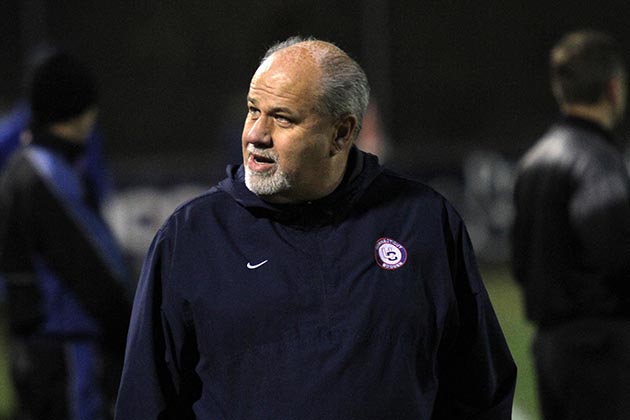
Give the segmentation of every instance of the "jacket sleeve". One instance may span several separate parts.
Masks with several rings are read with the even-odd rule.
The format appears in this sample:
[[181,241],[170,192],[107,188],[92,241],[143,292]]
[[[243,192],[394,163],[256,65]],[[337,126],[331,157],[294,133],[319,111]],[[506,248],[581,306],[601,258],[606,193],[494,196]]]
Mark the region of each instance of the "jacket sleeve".
[[464,225],[454,211],[450,209],[448,230],[450,267],[453,284],[455,300],[449,314],[449,324],[443,337],[439,353],[439,389],[433,419],[442,420],[468,419],[473,420],[510,420],[516,379],[516,367],[480,276],[470,240]]
[[180,294],[170,283],[169,275],[171,255],[169,243],[162,229],[154,239],[145,259],[135,296],[128,335],[125,359],[116,407],[116,420],[193,419],[192,404],[199,396],[200,387],[194,369],[198,359],[191,321],[187,320],[187,310],[185,304],[176,296]]

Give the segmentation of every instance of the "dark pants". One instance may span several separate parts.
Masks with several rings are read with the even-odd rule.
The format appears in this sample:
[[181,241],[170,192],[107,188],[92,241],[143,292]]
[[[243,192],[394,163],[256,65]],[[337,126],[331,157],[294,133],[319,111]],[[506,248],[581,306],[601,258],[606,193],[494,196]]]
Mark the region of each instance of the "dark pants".
[[100,342],[93,337],[53,337],[34,333],[40,328],[44,318],[41,308],[41,293],[29,275],[14,274],[6,277],[8,298],[8,315],[10,330],[9,342],[11,358],[11,375],[17,401],[15,420],[108,420],[112,418],[113,408],[121,370],[124,350],[117,348],[115,352],[105,350]]
[[630,420],[630,321],[624,321],[593,319],[577,321],[539,330],[534,340],[533,351],[537,373],[539,396],[544,420]]
[[113,409],[122,361],[106,357],[100,352],[97,344],[92,340],[74,340],[70,342],[40,337],[12,337],[10,342],[12,375],[17,401],[16,420],[107,420],[113,418]]
[[69,419],[64,347],[61,343],[48,340],[26,340],[14,337],[10,342],[11,350],[11,370],[17,403],[16,420],[65,420]]

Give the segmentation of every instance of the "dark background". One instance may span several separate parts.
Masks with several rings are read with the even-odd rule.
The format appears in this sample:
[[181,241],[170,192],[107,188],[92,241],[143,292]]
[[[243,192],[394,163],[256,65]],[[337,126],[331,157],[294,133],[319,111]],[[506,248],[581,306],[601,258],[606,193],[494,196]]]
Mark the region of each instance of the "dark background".
[[[202,0],[0,0],[0,114],[17,101],[28,52],[45,39],[67,47],[95,70],[101,87],[101,124],[108,139],[106,149],[117,183],[124,185],[113,209],[114,230],[138,267],[157,228],[177,204],[198,190],[132,188],[133,184],[150,185],[194,181],[208,186],[220,177],[227,162],[240,159],[240,131],[245,113],[245,95],[249,80],[267,46],[294,34],[313,35],[339,44],[366,68],[391,142],[390,167],[420,178],[437,178],[440,191],[454,191],[455,203],[465,218],[480,262],[505,262],[509,253],[511,164],[558,115],[547,82],[547,53],[565,31],[588,27],[610,32],[628,52],[630,48],[630,0],[514,0],[492,1],[438,0],[292,0]],[[516,404],[536,419],[532,366],[529,356],[531,326],[524,321],[519,293],[506,270],[495,282],[486,267],[484,274],[519,368]],[[0,373],[7,372],[3,330],[0,316]],[[6,376],[0,375],[0,405],[7,407],[7,393],[10,389]],[[618,129],[622,137],[630,137],[628,122]],[[469,176],[444,177],[439,174],[468,172]],[[463,178],[481,182],[461,182]]]
[[[477,2],[448,0],[412,1],[367,0],[363,1],[316,0],[217,1],[39,0],[1,0],[0,15],[4,22],[0,30],[0,104],[4,110],[19,97],[22,74],[29,51],[43,40],[58,43],[80,56],[96,73],[101,87],[101,122],[108,140],[106,152],[120,181],[193,178],[212,183],[223,173],[223,164],[240,157],[240,128],[245,112],[245,92],[261,56],[270,44],[294,34],[311,35],[335,42],[357,59],[366,69],[391,142],[389,165],[404,173],[419,175],[458,168],[463,158],[478,149],[490,149],[511,159],[519,156],[556,116],[556,109],[547,84],[547,50],[568,30],[586,27],[607,31],[630,49],[630,3],[626,0],[583,1],[516,0]],[[622,126],[619,133],[625,136],[627,125]]]

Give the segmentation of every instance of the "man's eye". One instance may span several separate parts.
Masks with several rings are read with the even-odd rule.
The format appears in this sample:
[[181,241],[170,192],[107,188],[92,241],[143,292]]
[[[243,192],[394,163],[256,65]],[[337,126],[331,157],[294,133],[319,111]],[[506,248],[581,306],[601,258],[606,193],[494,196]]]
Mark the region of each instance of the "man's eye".
[[275,116],[275,120],[281,125],[289,125],[293,122],[287,118],[288,117],[280,116]]
[[261,112],[257,109],[252,107],[249,107],[248,110],[248,115],[252,117],[258,117],[260,113]]

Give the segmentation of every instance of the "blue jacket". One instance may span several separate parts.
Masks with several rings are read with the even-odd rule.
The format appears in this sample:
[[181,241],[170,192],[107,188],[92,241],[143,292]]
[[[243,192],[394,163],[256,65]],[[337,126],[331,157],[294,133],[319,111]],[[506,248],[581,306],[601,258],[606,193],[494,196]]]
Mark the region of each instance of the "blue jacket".
[[31,144],[19,147],[8,161],[0,179],[0,270],[7,283],[9,324],[13,335],[30,339],[54,339],[66,344],[68,361],[72,368],[68,373],[68,384],[73,400],[74,420],[100,418],[104,403],[100,385],[101,355],[122,359],[125,341],[125,334],[131,309],[124,259],[108,228],[100,217],[95,201],[88,199],[88,189],[84,179],[74,165],[83,155],[83,146],[43,133],[35,133]]
[[469,239],[460,217],[441,196],[424,185],[400,177],[380,167],[374,156],[353,150],[345,181],[330,197],[298,205],[270,205],[245,188],[242,167],[229,167],[229,177],[203,195],[179,207],[157,233],[145,261],[135,299],[117,405],[117,420],[190,419],[214,420],[311,419],[510,419],[516,369],[476,267]]
[[[103,202],[111,189],[111,182],[109,172],[103,156],[102,146],[104,141],[102,131],[97,125],[88,138],[85,150],[80,162],[75,167],[79,175],[88,185],[87,189],[99,203]],[[22,135],[29,127],[32,112],[27,101],[22,100],[17,103],[8,113],[0,118],[0,172],[19,147]],[[5,301],[5,283],[0,277],[0,302]]]

